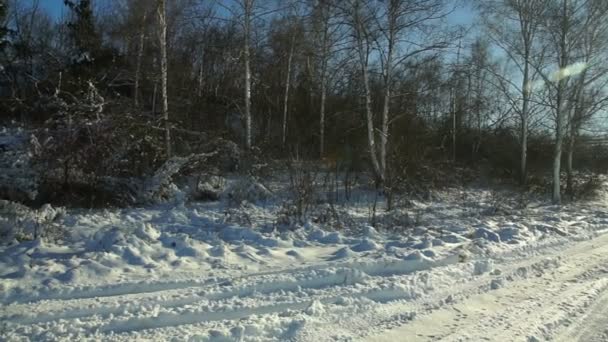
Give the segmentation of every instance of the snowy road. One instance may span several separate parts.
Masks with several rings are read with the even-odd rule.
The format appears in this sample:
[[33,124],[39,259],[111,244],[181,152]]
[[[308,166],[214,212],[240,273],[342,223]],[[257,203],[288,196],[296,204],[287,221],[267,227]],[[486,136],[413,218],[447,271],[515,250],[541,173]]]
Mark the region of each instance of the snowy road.
[[498,258],[491,263],[480,260],[460,263],[452,259],[432,264],[420,261],[389,262],[385,260],[358,262],[353,261],[267,272],[208,282],[197,281],[185,282],[151,283],[144,286],[120,285],[45,295],[46,300],[32,299],[3,306],[1,314],[2,331],[9,340],[19,340],[34,336],[39,340],[70,340],[77,339],[130,340],[135,338],[149,340],[273,340],[321,341],[329,340],[418,341],[444,340],[449,341],[471,340],[530,341],[553,339],[565,341],[606,341],[608,322],[608,233],[596,238]]
[[[409,323],[376,336],[370,340],[381,341],[397,340],[401,337],[408,336],[408,341],[427,341],[434,340],[457,341],[468,340],[472,341],[495,340],[538,341],[552,339],[563,341],[608,341],[608,235],[596,239],[583,242],[559,252],[552,253],[551,257],[559,256],[559,264],[555,269],[517,281],[506,282],[504,287],[491,291],[478,294],[452,305],[447,305],[421,316]],[[536,260],[546,257],[540,254]]]

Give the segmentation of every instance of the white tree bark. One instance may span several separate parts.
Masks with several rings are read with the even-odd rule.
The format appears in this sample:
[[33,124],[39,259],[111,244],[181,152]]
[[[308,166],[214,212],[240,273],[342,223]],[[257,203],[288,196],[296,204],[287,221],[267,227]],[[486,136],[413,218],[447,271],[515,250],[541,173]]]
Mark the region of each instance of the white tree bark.
[[564,106],[565,81],[560,79],[557,92],[556,118],[555,135],[555,141],[553,167],[552,199],[554,203],[558,204],[561,203],[561,181],[560,177],[561,171],[561,166],[562,150],[564,134],[564,115],[565,113]]
[[167,83],[168,72],[167,71],[167,32],[166,9],[166,0],[159,0],[157,10],[159,26],[159,41],[160,53],[161,75],[161,95],[162,113],[165,129],[165,135],[166,153],[168,159],[172,156],[171,145],[171,133],[169,119],[168,94]]
[[144,51],[145,41],[145,23],[148,15],[144,12],[141,22],[139,36],[139,41],[137,57],[136,62],[136,67],[134,79],[134,103],[135,107],[139,107],[139,99],[140,77],[141,69]]
[[[559,76],[556,92],[556,102],[555,113],[556,117],[555,134],[555,140],[553,168],[552,201],[557,204],[561,203],[561,163],[563,143],[565,127],[565,121],[567,112],[566,103],[566,94],[567,78],[563,76]],[[559,55],[559,59],[558,64],[560,71],[565,69],[569,63],[569,47],[568,40],[571,27],[571,20],[569,10],[569,0],[562,0],[562,8],[560,12],[560,18],[557,47],[557,51]]]
[[384,183],[384,176],[378,162],[375,139],[375,131],[373,119],[372,96],[369,78],[369,63],[370,43],[368,34],[361,11],[361,3],[357,0],[353,3],[352,14],[353,25],[357,47],[357,51],[364,91],[366,123],[367,129],[367,136],[370,159],[374,176],[378,185]]
[[386,56],[384,68],[384,94],[382,114],[382,122],[380,148],[380,169],[382,174],[382,178],[386,178],[387,160],[387,149],[389,133],[389,115],[391,99],[391,87],[393,72],[393,53],[396,41],[398,31],[397,24],[398,17],[401,13],[399,7],[399,0],[390,0],[388,3],[388,9],[387,13],[388,19]]
[[[533,110],[532,101],[532,84],[534,80],[534,74],[532,70],[533,57],[536,53],[535,43],[538,36],[538,29],[544,19],[549,0],[503,0],[494,2],[481,2],[481,6],[488,11],[482,15],[487,22],[486,26],[490,31],[490,36],[506,51],[506,56],[518,66],[522,74],[521,86],[516,96],[511,95],[508,89],[505,89],[505,95],[511,99],[513,103],[522,103],[519,107],[514,108],[520,117],[520,130],[519,134],[520,144],[520,159],[519,180],[521,185],[525,185],[527,180],[527,159],[530,116]],[[514,21],[512,27],[505,25],[504,16]],[[507,13],[500,16],[491,16],[490,13]]]
[[325,123],[326,109],[327,87],[327,77],[328,79],[327,71],[329,55],[329,23],[330,17],[329,8],[329,3],[321,5],[323,7],[321,11],[322,21],[322,35],[321,58],[320,83],[320,100],[319,119],[320,129],[319,133],[320,137],[320,158],[323,158],[325,153]]
[[283,112],[282,135],[282,145],[284,149],[286,142],[288,110],[289,93],[291,82],[292,64],[294,49],[295,41],[295,37],[292,37],[290,43],[290,49],[288,53],[287,67],[285,85],[283,107]]
[[202,96],[203,91],[204,79],[203,80],[204,72],[204,48],[201,47],[201,51],[199,71],[198,78],[198,89],[197,94],[199,98]]
[[327,93],[326,84],[326,72],[324,66],[321,71],[320,104],[320,119],[319,117],[320,123],[320,157],[323,158],[325,151],[325,122],[326,100]]
[[244,90],[245,110],[246,148],[251,150],[252,144],[252,128],[251,105],[251,81],[250,58],[250,48],[251,28],[251,24],[253,8],[253,0],[243,0],[244,18],[244,59],[245,85]]

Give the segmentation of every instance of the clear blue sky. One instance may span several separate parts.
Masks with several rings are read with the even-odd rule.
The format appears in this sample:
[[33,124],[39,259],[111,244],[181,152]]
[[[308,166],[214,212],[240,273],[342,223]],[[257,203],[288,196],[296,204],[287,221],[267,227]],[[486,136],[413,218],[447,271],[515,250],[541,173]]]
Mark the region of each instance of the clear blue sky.
[[473,8],[468,6],[464,7],[460,7],[455,10],[448,18],[449,22],[453,24],[460,25],[468,25],[473,23],[474,17],[474,12]]
[[40,5],[49,13],[54,17],[56,18],[61,17],[62,12],[66,11],[65,6],[63,0],[42,0],[41,2],[40,0]]
[[[470,7],[463,8],[458,8],[450,15],[448,19],[450,23],[454,24],[467,25],[472,23],[474,16]],[[57,18],[61,17],[62,13],[66,12],[65,6],[63,0],[41,0],[40,5],[46,10],[54,17]],[[103,2],[108,0],[96,0],[96,2]],[[31,0],[25,0],[28,1],[33,1]]]

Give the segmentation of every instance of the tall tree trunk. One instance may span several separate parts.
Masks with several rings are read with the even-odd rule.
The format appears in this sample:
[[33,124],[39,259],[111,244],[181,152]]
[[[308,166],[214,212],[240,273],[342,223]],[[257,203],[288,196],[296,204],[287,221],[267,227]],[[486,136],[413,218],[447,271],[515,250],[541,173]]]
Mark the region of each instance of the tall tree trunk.
[[456,130],[457,126],[456,109],[456,93],[453,87],[451,90],[451,96],[452,126],[452,159],[455,163],[456,159],[456,144],[457,134]]
[[527,182],[527,156],[528,134],[528,119],[526,116],[522,116],[521,124],[520,149],[520,185],[525,186]]
[[287,123],[288,110],[289,92],[291,81],[291,75],[292,63],[294,48],[294,41],[295,37],[292,37],[291,42],[290,49],[288,55],[287,67],[287,71],[285,83],[284,97],[283,106],[283,112],[282,135],[282,147],[284,148],[286,143]]
[[201,55],[200,59],[201,59],[199,68],[198,81],[198,87],[197,96],[200,98],[202,96],[203,90],[203,84],[204,78],[203,80],[204,72],[204,48],[201,48]]
[[367,125],[368,145],[369,150],[370,154],[370,158],[372,165],[375,178],[378,185],[382,184],[384,181],[383,174],[378,163],[374,132],[373,114],[371,92],[369,81],[368,67],[367,67],[366,63],[362,63],[362,74],[364,86],[365,98],[366,121]]
[[323,42],[323,48],[320,81],[320,116],[319,120],[320,126],[320,157],[323,158],[325,151],[325,113],[326,107],[327,85],[327,72],[328,44],[328,30],[327,25],[324,29]]
[[389,133],[389,116],[391,97],[392,68],[393,42],[393,37],[391,33],[387,54],[387,58],[385,68],[384,83],[384,97],[382,113],[382,124],[380,142],[380,169],[382,174],[382,178],[386,178],[387,162],[387,149]]
[[[452,104],[452,159],[455,163],[456,159],[457,149],[456,147],[457,133],[457,115],[456,111],[457,107],[456,96],[456,91],[453,85],[451,90]],[[456,75],[455,80],[457,86],[460,79],[460,55],[461,45],[462,41],[459,41],[458,50],[457,50]]]
[[168,100],[167,77],[167,39],[166,4],[166,0],[159,0],[158,7],[158,19],[160,27],[159,30],[159,37],[161,72],[161,88],[162,108],[162,112],[165,129],[166,154],[168,159],[172,156],[171,145],[171,133],[170,129]]
[[569,135],[567,161],[566,169],[567,175],[566,194],[572,197],[574,192],[573,185],[573,157],[576,140],[580,126],[582,123],[585,99],[584,92],[585,83],[587,72],[583,71],[582,76],[581,74],[577,85],[573,108],[572,107],[573,112],[569,124],[570,130]]
[[564,102],[565,82],[562,78],[559,82],[557,93],[556,122],[556,137],[554,150],[553,171],[553,182],[552,199],[555,204],[561,203],[561,181],[560,177],[561,169],[561,162],[564,133]]
[[247,149],[251,149],[252,145],[252,134],[251,101],[251,81],[250,58],[250,37],[252,4],[253,0],[244,0],[245,21],[244,24],[245,37],[244,46],[244,56],[245,78],[245,104],[246,146]]
[[320,103],[320,142],[320,157],[323,158],[325,151],[325,118],[326,96],[327,91],[326,88],[326,83],[325,76],[323,71],[321,76]]
[[[564,131],[565,124],[564,122],[566,111],[565,105],[566,95],[566,78],[563,77],[558,81],[556,99],[556,138],[554,151],[553,170],[553,180],[552,199],[555,204],[561,204],[561,181],[560,177],[561,171],[561,161],[563,145]],[[562,19],[559,45],[559,65],[561,71],[569,64],[569,56],[567,42],[567,38],[570,24],[568,14],[568,0],[562,0],[562,11],[561,15]]]
[[355,32],[360,66],[364,89],[366,122],[367,128],[367,136],[370,159],[377,186],[381,186],[384,182],[383,174],[378,161],[375,140],[375,132],[373,119],[372,96],[369,78],[368,62],[369,56],[369,47],[366,45],[370,42],[364,42],[364,39],[368,39],[365,35],[362,19],[357,9],[355,9],[354,18]]
[[521,118],[520,147],[520,184],[525,185],[527,181],[527,154],[528,132],[528,123],[530,94],[529,73],[529,53],[527,48],[524,56],[525,60],[524,70],[522,84],[522,101]]
[[135,107],[139,107],[139,98],[140,78],[141,68],[143,57],[144,52],[145,36],[145,22],[147,16],[145,12],[142,16],[142,19],[140,27],[139,39],[139,43],[136,61],[136,67],[134,79],[134,103]]
[[157,94],[158,86],[156,81],[155,79],[154,84],[152,98],[152,114],[155,115],[156,113]]
[[573,185],[573,156],[575,144],[575,129],[572,127],[568,143],[568,147],[566,163],[567,180],[566,187],[566,194],[572,198],[574,192]]

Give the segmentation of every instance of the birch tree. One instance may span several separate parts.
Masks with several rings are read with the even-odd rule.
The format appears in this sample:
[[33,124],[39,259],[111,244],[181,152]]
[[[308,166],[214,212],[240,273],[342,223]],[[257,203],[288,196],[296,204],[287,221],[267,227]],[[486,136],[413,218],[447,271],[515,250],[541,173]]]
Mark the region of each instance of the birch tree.
[[243,14],[244,41],[243,50],[244,73],[245,83],[244,90],[245,112],[246,148],[251,150],[252,144],[252,132],[251,101],[251,78],[250,55],[251,27],[252,21],[254,0],[242,0]]
[[251,58],[252,25],[254,20],[257,16],[255,12],[257,5],[257,0],[233,0],[234,6],[225,5],[223,1],[219,0],[216,2],[221,8],[231,13],[234,19],[241,28],[243,33],[242,48],[243,76],[244,80],[243,95],[244,109],[242,113],[244,117],[245,125],[245,147],[250,150],[252,146],[252,128],[251,97],[252,85]]
[[592,0],[584,3],[582,11],[584,12],[583,18],[580,24],[580,32],[577,36],[579,44],[575,53],[584,68],[574,81],[570,95],[568,141],[566,161],[566,193],[573,196],[573,159],[575,144],[582,126],[586,122],[592,119],[595,114],[606,107],[608,100],[608,95],[605,90],[608,85],[608,67],[605,62],[608,51],[608,4],[604,1]]
[[[291,86],[292,68],[294,53],[296,42],[297,29],[295,27],[291,27],[289,31],[288,38],[288,44],[287,61],[285,79],[284,87],[283,110],[282,135],[282,147],[284,148],[286,143],[287,127],[288,114],[289,106],[289,91]],[[295,16],[289,16],[296,20]]]
[[547,68],[557,67],[553,72],[548,73],[546,68],[537,67],[547,87],[549,95],[546,102],[554,116],[555,139],[553,155],[552,180],[552,201],[557,204],[561,203],[561,164],[563,149],[563,144],[568,122],[568,93],[572,78],[571,76],[580,72],[580,64],[574,64],[574,53],[577,44],[576,25],[582,8],[578,0],[562,0],[551,2],[548,6],[547,20],[543,24],[544,34],[549,44],[552,62]]
[[167,83],[167,31],[166,8],[166,0],[158,0],[157,7],[157,13],[159,29],[158,37],[159,37],[160,62],[161,80],[161,95],[162,115],[164,124],[165,134],[166,154],[168,159],[172,156],[171,145],[171,129],[169,119],[168,94]]
[[526,184],[527,174],[527,154],[530,118],[534,111],[532,99],[532,94],[533,85],[537,79],[537,74],[532,65],[542,52],[538,42],[540,29],[544,19],[549,0],[509,0],[489,1],[479,0],[481,11],[481,17],[494,43],[503,50],[508,59],[516,66],[517,71],[521,76],[520,85],[510,79],[503,78],[501,82],[509,84],[503,90],[511,106],[520,118],[520,161],[519,180],[522,185]]
[[430,34],[431,30],[439,33],[439,20],[447,15],[444,0],[387,0],[375,18],[380,35],[376,40],[382,69],[383,89],[382,112],[380,138],[379,158],[381,178],[386,178],[387,166],[387,154],[390,132],[390,124],[393,119],[390,110],[391,106],[394,69],[403,63],[423,53],[446,47],[447,44],[443,36]]
[[139,106],[140,79],[142,64],[144,55],[144,51],[146,35],[147,8],[140,5],[138,9],[142,11],[141,17],[139,25],[137,56],[136,57],[136,68],[134,78],[134,91],[133,95],[135,108]]
[[347,20],[351,27],[354,41],[356,58],[358,63],[363,91],[365,113],[367,133],[367,142],[372,169],[377,185],[381,185],[384,181],[384,174],[377,158],[373,110],[372,105],[372,91],[371,91],[369,70],[370,66],[370,55],[373,48],[374,40],[372,28],[375,20],[373,8],[367,1],[361,0],[351,0],[346,8],[345,7]]
[[322,159],[325,153],[325,127],[326,107],[329,75],[328,68],[332,52],[332,47],[334,43],[334,39],[338,25],[332,24],[333,13],[335,8],[331,0],[319,0],[314,2],[312,11],[313,29],[313,33],[314,41],[317,42],[317,54],[320,66],[319,71],[319,86],[320,90],[319,117],[319,154]]

